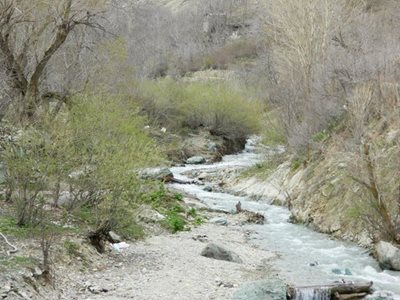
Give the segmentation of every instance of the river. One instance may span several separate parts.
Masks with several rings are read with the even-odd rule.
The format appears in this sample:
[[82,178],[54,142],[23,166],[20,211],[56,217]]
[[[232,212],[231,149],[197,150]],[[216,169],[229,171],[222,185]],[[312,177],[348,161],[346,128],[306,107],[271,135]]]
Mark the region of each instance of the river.
[[[242,204],[242,208],[261,213],[266,217],[266,225],[247,225],[247,229],[251,232],[250,242],[265,250],[273,251],[279,254],[279,258],[272,262],[274,266],[285,279],[289,283],[295,286],[308,286],[328,284],[337,281],[374,281],[374,287],[382,297],[378,299],[400,299],[400,272],[381,271],[376,260],[371,257],[366,249],[360,247],[353,243],[334,240],[327,235],[318,233],[302,225],[290,224],[288,220],[290,213],[286,208],[270,205],[267,200],[260,200],[254,201],[249,198],[236,196],[227,193],[213,192],[207,192],[203,190],[204,186],[193,184],[172,184],[173,188],[196,197],[211,208],[227,211],[232,211],[239,200]],[[221,162],[207,165],[188,165],[170,168],[176,178],[183,180],[190,180],[185,174],[196,171],[219,172],[228,168],[240,169],[249,167],[265,159],[267,155],[272,155],[277,152],[282,152],[284,148],[278,148],[261,151],[256,151],[258,139],[250,139],[242,153],[225,156]],[[310,295],[309,299],[317,299]]]

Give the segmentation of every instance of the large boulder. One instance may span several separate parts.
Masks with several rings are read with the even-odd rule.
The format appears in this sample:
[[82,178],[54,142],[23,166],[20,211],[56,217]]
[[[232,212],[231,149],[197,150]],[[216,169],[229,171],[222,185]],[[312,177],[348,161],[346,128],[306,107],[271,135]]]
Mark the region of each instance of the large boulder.
[[249,283],[241,286],[237,292],[233,295],[232,300],[257,300],[261,299],[278,300],[287,300],[287,295],[286,286],[284,282],[278,279],[269,279],[271,280],[260,281]]
[[215,244],[211,243],[210,243],[202,250],[201,254],[202,256],[214,259],[227,261],[230,262],[241,263],[243,262],[241,258],[235,253]]
[[142,170],[140,173],[141,178],[144,179],[149,179],[158,180],[166,182],[168,182],[172,180],[174,176],[170,169],[166,168],[149,168]]
[[381,241],[376,246],[376,251],[378,260],[380,265],[382,269],[387,269],[391,270],[400,271],[400,249],[387,242]]
[[200,156],[194,156],[189,158],[188,158],[186,162],[188,164],[203,164],[207,161],[206,160],[204,157]]

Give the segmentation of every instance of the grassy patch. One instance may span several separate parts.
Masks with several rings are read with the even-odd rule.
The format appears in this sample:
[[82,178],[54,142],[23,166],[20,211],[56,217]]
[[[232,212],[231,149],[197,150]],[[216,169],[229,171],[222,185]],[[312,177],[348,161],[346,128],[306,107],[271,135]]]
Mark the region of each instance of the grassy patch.
[[183,216],[174,211],[169,211],[166,218],[163,222],[163,225],[173,233],[177,233],[176,232],[185,230],[185,227],[187,223]]
[[81,253],[79,251],[80,247],[77,243],[70,240],[67,240],[64,242],[64,246],[67,252],[70,257],[77,257],[81,256]]
[[0,257],[0,266],[5,269],[12,268],[12,269],[19,268],[33,267],[37,265],[38,265],[39,262],[35,259],[31,257],[21,256],[12,256],[8,257]]
[[173,193],[165,189],[165,188],[162,184],[158,189],[144,195],[143,198],[143,202],[151,206],[155,210],[167,217],[159,223],[173,233],[186,230],[190,230],[190,226],[197,226],[203,223],[202,217],[200,216],[195,208],[187,208],[183,203],[183,196],[178,193]]
[[9,235],[20,238],[25,238],[31,236],[36,230],[31,226],[18,226],[15,218],[7,216],[0,216],[0,232],[1,232],[6,235]]

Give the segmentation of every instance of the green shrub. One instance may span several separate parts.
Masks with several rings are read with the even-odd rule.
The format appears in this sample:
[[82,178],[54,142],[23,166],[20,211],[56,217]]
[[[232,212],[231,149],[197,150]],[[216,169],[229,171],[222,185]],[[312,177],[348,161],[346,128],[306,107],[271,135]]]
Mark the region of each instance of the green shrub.
[[72,143],[75,151],[79,154],[79,167],[85,166],[87,174],[79,178],[72,183],[75,189],[88,191],[96,197],[92,200],[95,210],[98,224],[107,220],[113,227],[126,218],[131,219],[127,214],[132,206],[139,198],[142,183],[137,174],[141,168],[157,164],[160,160],[160,154],[151,140],[142,129],[145,123],[144,119],[138,116],[137,112],[131,101],[122,97],[111,97],[107,95],[99,96],[88,96],[82,95],[77,98],[70,114],[71,118],[69,124],[73,133]]
[[66,240],[64,243],[64,246],[69,256],[73,257],[77,257],[81,256],[80,251],[79,253],[80,246],[76,243],[70,240]]
[[187,213],[187,215],[193,217],[194,219],[197,215],[197,210],[194,208],[190,208]]
[[224,84],[210,83],[191,83],[177,82],[171,79],[166,79],[157,81],[151,81],[143,84],[139,100],[139,104],[143,111],[148,115],[150,119],[155,120],[159,125],[164,126],[176,131],[182,131],[183,128],[195,129],[202,127],[208,128],[213,134],[222,136],[232,139],[241,139],[259,131],[261,127],[261,123],[263,107],[259,101],[232,87]]
[[327,130],[322,130],[322,131],[315,133],[312,137],[313,141],[316,142],[322,142],[326,141],[329,137],[329,134]]
[[70,111],[58,115],[56,119],[44,116],[35,124],[22,130],[16,141],[6,146],[3,155],[7,170],[6,183],[13,192],[13,199],[16,208],[18,225],[35,224],[43,222],[52,224],[52,210],[44,209],[49,202],[56,198],[61,186],[69,186],[69,190],[77,197],[70,209],[78,208],[78,215],[92,225],[99,226],[104,222],[116,227],[129,227],[129,224],[122,224],[122,220],[132,220],[130,213],[134,208],[134,204],[140,197],[143,183],[138,175],[139,169],[158,164],[161,156],[152,140],[143,130],[145,120],[137,114],[137,110],[131,100],[123,97],[110,95],[78,95],[73,99]]
[[176,232],[185,230],[186,221],[185,221],[183,217],[178,214],[178,213],[174,211],[170,211],[167,215],[166,219],[164,221],[165,226],[173,233],[177,233]]

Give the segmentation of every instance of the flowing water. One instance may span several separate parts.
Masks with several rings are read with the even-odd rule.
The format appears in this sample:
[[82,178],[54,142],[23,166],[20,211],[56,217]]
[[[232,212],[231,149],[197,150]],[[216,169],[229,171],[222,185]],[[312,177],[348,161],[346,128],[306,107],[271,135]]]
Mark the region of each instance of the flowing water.
[[[373,281],[376,289],[383,291],[387,291],[386,296],[379,299],[400,299],[400,272],[381,271],[377,263],[366,250],[352,243],[333,240],[329,236],[315,232],[305,226],[288,223],[290,213],[286,208],[269,205],[267,200],[254,201],[246,197],[234,196],[226,193],[210,192],[203,191],[203,186],[194,184],[171,184],[176,189],[195,196],[211,208],[227,211],[234,211],[236,202],[241,201],[243,208],[264,214],[267,221],[265,225],[247,225],[248,229],[252,232],[251,242],[264,249],[278,253],[280,257],[272,263],[288,282],[296,286],[309,286],[329,284],[335,281]],[[265,150],[263,154],[257,154],[255,150],[257,144],[257,140],[249,140],[245,150],[241,154],[225,156],[222,162],[210,165],[189,165],[182,167],[176,167],[171,169],[177,179],[188,180],[184,173],[192,171],[218,172],[230,168],[238,169],[251,166],[264,159],[268,150],[267,156],[284,150],[280,148]],[[318,299],[322,300],[329,299],[328,293],[310,288],[301,288],[296,291],[296,299]]]

